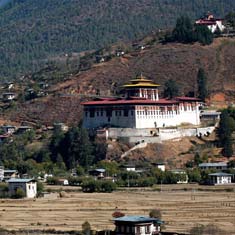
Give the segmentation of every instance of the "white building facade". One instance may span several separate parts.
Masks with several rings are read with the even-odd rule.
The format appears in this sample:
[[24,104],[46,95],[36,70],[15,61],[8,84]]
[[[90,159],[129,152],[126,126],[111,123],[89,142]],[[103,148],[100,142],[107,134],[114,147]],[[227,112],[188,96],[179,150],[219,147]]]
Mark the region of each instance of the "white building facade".
[[215,185],[231,184],[232,182],[232,174],[231,174],[220,172],[216,173],[209,174],[209,183]]
[[83,124],[85,128],[115,127],[120,128],[135,128],[139,129],[144,128],[156,128],[176,126],[185,123],[189,123],[195,125],[200,125],[200,113],[199,108],[200,104],[199,99],[191,97],[177,97],[173,99],[159,99],[158,90],[159,85],[156,84],[142,76],[130,81],[130,83],[123,86],[125,90],[125,98],[111,98],[97,99],[93,101],[84,102],[84,113]]
[[25,193],[25,197],[28,198],[36,198],[37,194],[37,182],[33,179],[11,179],[6,182],[8,182],[9,192],[9,196],[14,196],[16,193],[18,188],[21,188]]
[[208,14],[206,17],[196,20],[195,24],[198,25],[202,25],[207,26],[209,30],[213,33],[215,33],[218,29],[221,33],[222,32],[225,30],[225,27],[223,23],[223,19],[215,18],[214,17],[212,14]]
[[116,226],[115,230],[115,234],[118,235],[131,235],[129,234],[138,235],[152,235],[159,234],[161,230],[160,225],[164,223],[160,219],[147,217],[145,216],[124,216],[114,219],[115,226]]

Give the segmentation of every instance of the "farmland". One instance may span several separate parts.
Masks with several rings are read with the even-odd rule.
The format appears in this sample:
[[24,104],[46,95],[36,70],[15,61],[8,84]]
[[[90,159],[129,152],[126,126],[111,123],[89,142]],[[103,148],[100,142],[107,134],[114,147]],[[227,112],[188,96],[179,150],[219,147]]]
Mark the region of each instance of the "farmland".
[[203,187],[183,185],[167,186],[163,185],[160,192],[160,185],[156,190],[144,189],[130,189],[121,191],[117,191],[109,194],[97,193],[93,193],[89,194],[76,191],[76,188],[66,188],[72,191],[64,194],[64,197],[57,197],[56,193],[46,197],[33,200],[20,200],[0,199],[0,228],[15,230],[42,230],[53,229],[60,231],[81,230],[81,226],[85,221],[89,221],[93,230],[114,229],[111,219],[116,207],[121,211],[127,215],[132,215],[136,214],[143,215],[148,215],[149,211],[154,208],[159,208],[162,212],[162,218],[165,222],[165,230],[183,232],[188,232],[190,228],[198,224],[208,224],[213,223],[226,232],[226,234],[235,234],[235,197],[234,186],[220,187]]

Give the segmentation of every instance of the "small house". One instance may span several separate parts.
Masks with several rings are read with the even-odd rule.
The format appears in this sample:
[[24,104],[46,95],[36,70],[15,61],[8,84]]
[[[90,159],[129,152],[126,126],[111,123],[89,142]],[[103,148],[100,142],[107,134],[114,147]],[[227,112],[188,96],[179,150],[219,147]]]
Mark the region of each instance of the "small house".
[[12,92],[5,92],[7,93],[3,93],[2,96],[3,101],[11,101],[15,99],[16,98],[16,94]]
[[37,195],[37,182],[33,179],[11,179],[7,181],[8,183],[9,192],[9,196],[14,196],[16,193],[18,188],[21,188],[25,193],[25,197],[28,198],[35,198]]
[[69,181],[66,179],[58,179],[58,184],[64,186],[68,186],[69,185]]
[[4,181],[6,181],[13,178],[14,179],[19,177],[19,174],[17,170],[13,170],[7,169],[9,170],[4,170]]
[[207,111],[203,110],[205,111],[201,111],[200,116],[201,121],[210,122],[215,123],[219,121],[220,119],[221,112],[215,111],[216,110],[212,111],[214,110]]
[[19,128],[18,126],[17,133],[17,134],[21,134],[29,131],[32,130],[32,127],[28,126],[20,126]]
[[9,134],[13,134],[16,130],[16,127],[11,125],[5,125],[1,127],[4,132],[5,133]]
[[66,132],[67,130],[68,132],[69,127],[63,123],[59,122],[60,123],[55,123],[53,124],[54,128],[54,129]]
[[177,184],[187,184],[188,182],[188,176],[185,170],[179,169],[174,169],[176,170],[171,170],[171,172],[177,176]]
[[90,170],[89,173],[90,175],[95,177],[97,179],[101,179],[105,177],[105,174],[106,170],[102,168],[98,168],[96,169]]
[[152,163],[152,165],[164,172],[165,172],[165,164],[163,163]]
[[124,216],[122,217],[116,218],[113,220],[115,225],[115,234],[118,235],[125,235],[129,234],[136,235],[148,235],[159,234],[161,229],[160,228],[161,224],[165,223],[159,219],[145,216]]
[[227,170],[227,163],[225,162],[218,162],[216,163],[202,163],[198,165],[201,170],[211,170],[211,169],[215,170],[219,170],[224,171],[222,170]]
[[234,175],[222,172],[217,172],[219,173],[213,173],[208,175],[209,177],[209,183],[213,185],[217,185],[230,184],[232,183],[232,176]]
[[125,171],[131,172],[135,172],[136,170],[136,169],[135,165],[129,164],[127,165],[126,165],[123,167],[127,170]]

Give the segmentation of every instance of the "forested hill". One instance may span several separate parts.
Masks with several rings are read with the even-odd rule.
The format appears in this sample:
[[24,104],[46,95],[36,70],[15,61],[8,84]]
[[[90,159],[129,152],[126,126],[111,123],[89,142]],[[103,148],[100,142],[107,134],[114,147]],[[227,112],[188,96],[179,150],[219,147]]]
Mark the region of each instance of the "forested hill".
[[[46,63],[48,58],[63,53],[78,52],[91,49],[97,49],[121,39],[125,39],[130,40],[141,36],[159,28],[164,28],[173,26],[177,17],[183,14],[188,14],[193,20],[208,11],[212,12],[218,17],[222,16],[235,9],[235,0],[229,0],[126,0],[39,0],[11,0],[8,4],[1,7],[0,12],[0,60],[1,68],[0,73],[1,79],[18,77],[22,74],[37,70],[41,66]],[[6,1],[0,1],[1,4]]]

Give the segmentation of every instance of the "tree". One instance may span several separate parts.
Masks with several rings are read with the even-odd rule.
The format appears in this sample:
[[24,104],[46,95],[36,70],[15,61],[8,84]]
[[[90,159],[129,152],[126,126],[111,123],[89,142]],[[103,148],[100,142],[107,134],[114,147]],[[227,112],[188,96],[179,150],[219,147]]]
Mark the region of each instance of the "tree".
[[164,85],[164,97],[166,97],[170,98],[170,99],[179,95],[179,89],[178,85],[175,80],[171,79],[170,79],[166,81]]
[[176,25],[172,33],[172,36],[173,40],[178,42],[185,43],[189,43],[193,42],[193,27],[190,18],[187,16],[182,16],[177,19]]
[[21,188],[17,188],[15,194],[14,193],[13,198],[20,199],[25,197],[26,196],[25,191]]
[[221,114],[220,120],[219,127],[217,132],[220,144],[223,148],[222,152],[224,156],[230,157],[233,155],[232,140],[232,133],[235,129],[235,120],[231,117],[230,117],[228,112],[227,110],[223,110]]
[[197,77],[198,93],[198,98],[200,98],[204,103],[205,101],[205,100],[208,96],[207,79],[207,77],[205,73],[204,69],[200,68],[198,71]]
[[154,218],[161,219],[162,217],[161,210],[159,209],[152,209],[149,213],[149,217]]
[[82,226],[82,234],[85,235],[90,235],[91,233],[91,226],[89,222],[87,221],[83,223]]
[[231,27],[235,27],[235,12],[229,12],[225,17],[225,19],[227,22]]
[[204,45],[208,45],[212,43],[213,42],[213,38],[214,38],[213,34],[209,29],[207,26],[201,25],[196,25],[195,27],[194,34],[193,32],[194,41],[197,41]]

